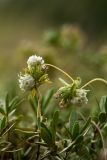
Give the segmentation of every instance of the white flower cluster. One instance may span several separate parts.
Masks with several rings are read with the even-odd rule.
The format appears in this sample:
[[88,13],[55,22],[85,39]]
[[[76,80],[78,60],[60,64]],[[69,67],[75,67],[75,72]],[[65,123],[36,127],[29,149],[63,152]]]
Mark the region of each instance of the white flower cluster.
[[75,87],[77,88],[74,88],[74,85],[68,85],[63,87],[62,87],[56,92],[55,97],[57,99],[59,99],[59,105],[62,107],[67,106],[69,104],[74,104],[78,105],[87,104],[88,101],[87,96],[87,92],[90,90],[87,90],[79,88]]
[[34,78],[30,75],[24,74],[26,75],[19,75],[19,85],[21,90],[25,91],[33,89],[34,85],[35,87],[35,82]]
[[71,103],[74,104],[80,104],[80,105],[84,103],[85,104],[87,104],[88,100],[86,96],[87,96],[87,94],[88,90],[82,89],[76,89],[76,95],[71,99]]
[[27,60],[28,68],[35,67],[37,65],[43,65],[44,63],[44,61],[42,57],[34,55],[33,54],[30,58],[29,56],[28,62]]
[[[42,57],[35,55],[33,55],[29,57],[27,61],[28,67],[26,69],[24,74],[21,73],[19,76],[19,85],[21,90],[26,91],[31,90],[37,86],[38,85],[43,84],[41,83],[45,82],[47,76],[46,71],[47,70],[46,66]],[[43,79],[42,80],[42,81],[39,80]]]

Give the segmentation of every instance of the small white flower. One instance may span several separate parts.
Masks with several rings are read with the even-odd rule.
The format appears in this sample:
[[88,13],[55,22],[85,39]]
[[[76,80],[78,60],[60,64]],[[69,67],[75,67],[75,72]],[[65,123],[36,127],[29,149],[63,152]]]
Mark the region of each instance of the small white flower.
[[30,90],[35,86],[35,82],[34,78],[30,75],[26,75],[28,74],[24,75],[19,75],[19,85],[21,90],[25,91]]
[[30,67],[35,67],[37,65],[43,65],[44,63],[44,61],[42,57],[34,55],[30,56],[27,62],[29,68]]

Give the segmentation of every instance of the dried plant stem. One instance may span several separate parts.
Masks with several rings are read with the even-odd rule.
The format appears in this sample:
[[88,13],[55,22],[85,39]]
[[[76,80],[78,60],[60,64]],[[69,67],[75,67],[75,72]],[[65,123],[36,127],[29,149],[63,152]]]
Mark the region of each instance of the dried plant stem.
[[51,64],[46,64],[46,65],[54,68],[58,70],[68,77],[74,84],[74,79],[67,73],[58,67]]
[[81,87],[82,89],[94,82],[97,81],[103,82],[103,83],[107,84],[107,81],[101,78],[95,78],[91,80]]

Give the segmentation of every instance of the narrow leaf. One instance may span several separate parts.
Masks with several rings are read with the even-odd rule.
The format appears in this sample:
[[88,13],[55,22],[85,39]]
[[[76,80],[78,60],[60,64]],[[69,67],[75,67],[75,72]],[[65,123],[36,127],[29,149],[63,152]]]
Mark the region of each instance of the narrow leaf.
[[44,123],[41,123],[41,137],[44,141],[46,143],[50,146],[52,146],[53,145],[52,136],[51,132],[49,130]]
[[53,140],[55,143],[56,130],[57,125],[59,116],[59,112],[57,111],[56,111],[53,116],[53,118],[50,124],[50,131],[52,135]]
[[45,99],[44,97],[43,108],[46,108],[50,102],[52,97],[54,93],[54,89],[51,89],[47,94]]
[[100,108],[101,112],[105,112],[106,111],[107,113],[107,96],[102,96],[100,102],[99,106],[100,104]]
[[6,117],[4,116],[1,122],[1,132],[6,126]]
[[72,132],[72,128],[74,123],[75,123],[76,120],[77,122],[77,115],[76,111],[73,110],[70,115],[69,122],[69,128],[70,132]]
[[74,124],[72,128],[72,135],[73,141],[79,134],[79,124],[76,120],[76,122],[74,122]]

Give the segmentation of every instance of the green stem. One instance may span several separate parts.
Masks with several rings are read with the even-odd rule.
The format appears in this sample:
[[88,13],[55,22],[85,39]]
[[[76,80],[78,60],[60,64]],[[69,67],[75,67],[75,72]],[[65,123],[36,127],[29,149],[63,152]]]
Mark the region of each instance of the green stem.
[[91,80],[81,87],[81,89],[85,88],[87,86],[96,81],[99,81],[104,83],[107,84],[107,81],[101,78],[95,78]]
[[[38,130],[40,134],[40,125],[42,124],[40,124],[42,121],[42,103],[41,105],[42,98],[40,92],[38,88],[36,88],[36,92],[38,101],[37,116],[38,126]],[[39,160],[40,154],[40,145],[39,143],[37,147],[36,160]],[[41,139],[40,136],[39,134],[38,142],[40,142]]]
[[38,125],[42,120],[42,109],[41,100],[42,100],[40,92],[38,89],[39,88],[36,88],[36,92],[38,101],[37,114]]
[[46,65],[54,68],[58,70],[68,77],[74,84],[74,79],[68,74],[64,71],[58,67],[51,64],[46,64]]

